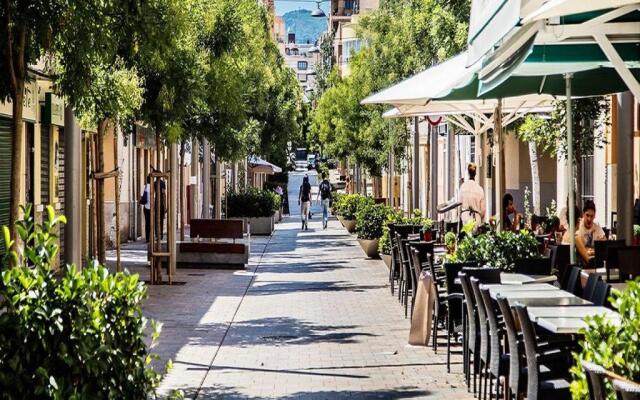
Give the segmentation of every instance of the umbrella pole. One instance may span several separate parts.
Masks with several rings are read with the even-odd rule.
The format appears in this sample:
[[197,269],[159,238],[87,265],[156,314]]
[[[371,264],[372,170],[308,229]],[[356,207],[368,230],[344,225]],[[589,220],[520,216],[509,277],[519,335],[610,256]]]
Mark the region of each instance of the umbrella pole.
[[566,117],[567,139],[567,172],[568,208],[568,214],[570,249],[570,264],[576,264],[575,243],[575,195],[573,166],[574,162],[573,139],[572,118],[571,84],[572,74],[565,74],[566,90]]

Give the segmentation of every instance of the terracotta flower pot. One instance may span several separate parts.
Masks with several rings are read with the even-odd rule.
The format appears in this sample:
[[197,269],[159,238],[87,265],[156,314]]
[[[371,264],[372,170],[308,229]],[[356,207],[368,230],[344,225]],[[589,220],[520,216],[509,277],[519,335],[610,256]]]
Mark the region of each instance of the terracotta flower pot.
[[386,266],[390,269],[391,268],[392,260],[391,255],[387,254],[380,254],[381,257]]
[[640,236],[634,236],[633,239],[633,245],[636,246],[640,246]]
[[434,240],[431,238],[433,237],[432,232],[431,230],[427,230],[429,231],[424,231],[422,232],[423,236],[423,240],[426,241],[430,241]]
[[378,252],[378,248],[379,240],[377,239],[370,240],[364,239],[357,239],[368,258],[378,258],[379,254]]
[[349,220],[343,219],[342,223],[349,233],[354,233],[355,231],[356,225],[356,221],[354,220]]

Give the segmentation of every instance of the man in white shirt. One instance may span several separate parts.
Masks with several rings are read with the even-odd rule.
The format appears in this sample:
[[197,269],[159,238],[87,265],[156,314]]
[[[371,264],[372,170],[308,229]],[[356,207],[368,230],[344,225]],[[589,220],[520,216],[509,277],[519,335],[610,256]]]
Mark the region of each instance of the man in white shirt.
[[462,183],[459,190],[458,199],[462,204],[461,207],[462,212],[460,217],[463,224],[474,218],[476,222],[475,227],[481,225],[484,220],[486,210],[485,205],[485,194],[483,188],[475,181],[477,166],[473,163],[468,164],[468,171],[469,179]]

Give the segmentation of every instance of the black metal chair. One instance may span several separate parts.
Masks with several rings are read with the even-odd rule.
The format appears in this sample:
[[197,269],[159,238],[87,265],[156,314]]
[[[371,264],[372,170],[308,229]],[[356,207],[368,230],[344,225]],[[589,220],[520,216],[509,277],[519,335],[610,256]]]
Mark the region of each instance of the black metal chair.
[[582,270],[579,266],[572,266],[570,269],[568,274],[561,288],[566,291],[574,294],[578,296],[581,295],[580,275]]
[[463,267],[462,272],[466,274],[471,278],[472,277],[478,279],[480,283],[489,284],[496,284],[500,283],[500,275],[501,271],[497,268],[475,267]]
[[509,366],[509,353],[505,352],[502,344],[505,334],[504,324],[498,321],[499,312],[496,308],[494,303],[490,295],[489,289],[480,289],[480,293],[483,301],[488,321],[489,327],[489,399],[492,399],[493,393],[493,380],[495,377],[496,383],[496,390],[495,392],[496,400],[500,399],[500,377],[507,377]]
[[416,239],[410,236],[405,239],[399,239],[400,246],[402,266],[400,273],[400,278],[399,295],[401,303],[404,305],[405,311],[405,319],[408,315],[409,303],[409,295],[413,294],[415,279],[411,262],[411,252],[410,243]]
[[433,242],[409,242],[410,250],[409,248],[410,256],[410,263],[412,275],[411,278],[412,282],[411,299],[411,314],[412,316],[415,304],[415,290],[419,281],[422,270],[429,267],[433,259]]
[[550,275],[552,270],[551,259],[546,257],[544,258],[539,258],[519,259],[514,262],[515,270],[516,274],[517,273],[532,275]]
[[568,267],[570,263],[570,247],[571,246],[567,245],[558,244],[550,246],[550,256],[552,268],[557,273],[559,282],[564,282],[564,280],[568,271]]
[[626,246],[618,249],[617,250],[619,278],[622,282],[629,279],[634,279],[635,277],[640,276],[640,246]]
[[465,376],[468,388],[471,388],[471,368],[473,365],[473,389],[474,395],[477,391],[477,377],[479,370],[480,335],[478,327],[478,318],[476,306],[477,302],[471,287],[470,278],[465,272],[460,272],[459,277],[464,296],[466,325],[463,331],[463,343],[464,347],[463,356]]
[[[486,398],[487,390],[487,381],[489,369],[490,344],[489,339],[489,330],[487,318],[487,314],[479,287],[479,279],[471,277],[470,280],[471,287],[474,294],[478,319],[478,328],[480,340],[479,359],[479,369],[480,373],[479,380],[479,384],[480,388],[479,393],[479,398]],[[484,379],[484,387],[483,384],[483,377]]]
[[594,242],[594,268],[604,268],[607,257],[607,253],[608,247],[618,247],[625,246],[625,240],[599,240]]
[[475,263],[444,263],[443,268],[445,272],[446,294],[447,310],[445,323],[445,327],[447,331],[447,371],[450,372],[451,338],[454,335],[462,333],[463,329],[463,292],[461,284],[455,283],[455,280],[465,266],[473,266]]
[[496,300],[502,314],[507,337],[507,346],[509,354],[509,369],[507,382],[508,384],[508,399],[518,398],[520,393],[524,392],[524,379],[521,379],[524,371],[525,374],[527,370],[523,370],[522,365],[523,352],[521,350],[522,344],[518,337],[518,332],[512,312],[507,299],[499,295]]
[[601,306],[609,306],[608,298],[611,290],[611,285],[601,280],[596,283],[594,291],[592,296],[590,300],[594,305]]
[[[619,242],[615,243],[611,243],[606,246],[605,262],[606,278],[607,282],[612,282],[611,274],[611,270],[619,268],[618,249],[626,247],[624,242],[620,243]],[[618,276],[618,281],[620,280],[620,276]]]
[[580,362],[585,375],[589,393],[589,400],[606,400],[607,396],[605,388],[605,382],[606,370],[602,367],[596,364],[584,360]]
[[395,283],[399,278],[400,256],[397,243],[396,230],[395,228],[396,224],[388,224],[390,242],[391,244],[391,260],[392,258],[391,267],[389,272],[389,276],[390,290],[392,295],[394,295],[395,289]]
[[550,399],[558,400],[567,399],[571,399],[571,394],[569,388],[569,383],[567,380],[571,363],[571,353],[568,351],[561,353],[556,362],[566,364],[561,370],[565,372],[554,379],[542,379],[540,372],[540,356],[534,327],[528,315],[527,307],[517,303],[515,307],[520,323],[524,343],[524,347],[527,369],[527,400]]
[[628,381],[625,381],[616,379],[612,381],[615,391],[616,389],[617,400],[640,400],[640,384]]
[[593,296],[596,286],[596,285],[601,279],[600,274],[593,272],[588,275],[587,281],[585,286],[583,289],[583,298],[587,300],[592,301]]

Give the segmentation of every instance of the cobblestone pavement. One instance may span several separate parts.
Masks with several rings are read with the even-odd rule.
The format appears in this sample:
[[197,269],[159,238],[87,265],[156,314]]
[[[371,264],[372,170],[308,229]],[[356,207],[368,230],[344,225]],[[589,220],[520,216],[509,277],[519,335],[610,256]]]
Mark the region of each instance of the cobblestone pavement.
[[[329,399],[472,398],[463,382],[460,354],[453,356],[452,374],[446,373],[446,351],[444,345],[436,356],[430,348],[407,346],[409,324],[398,301],[390,295],[387,279],[388,271],[382,261],[366,259],[355,238],[347,233],[336,220],[331,220],[327,230],[322,230],[319,218],[314,215],[307,231],[300,231],[299,216],[291,216],[278,225],[274,235],[269,238],[252,238],[250,264],[246,271],[179,269],[177,280],[185,285],[150,287],[150,298],[144,306],[147,316],[163,322],[163,332],[155,351],[165,360],[172,357],[174,366],[162,382],[161,395],[173,389],[183,389],[187,398],[220,399]],[[141,248],[138,261],[143,269],[144,252]],[[135,249],[125,255],[131,261],[135,261]]]

